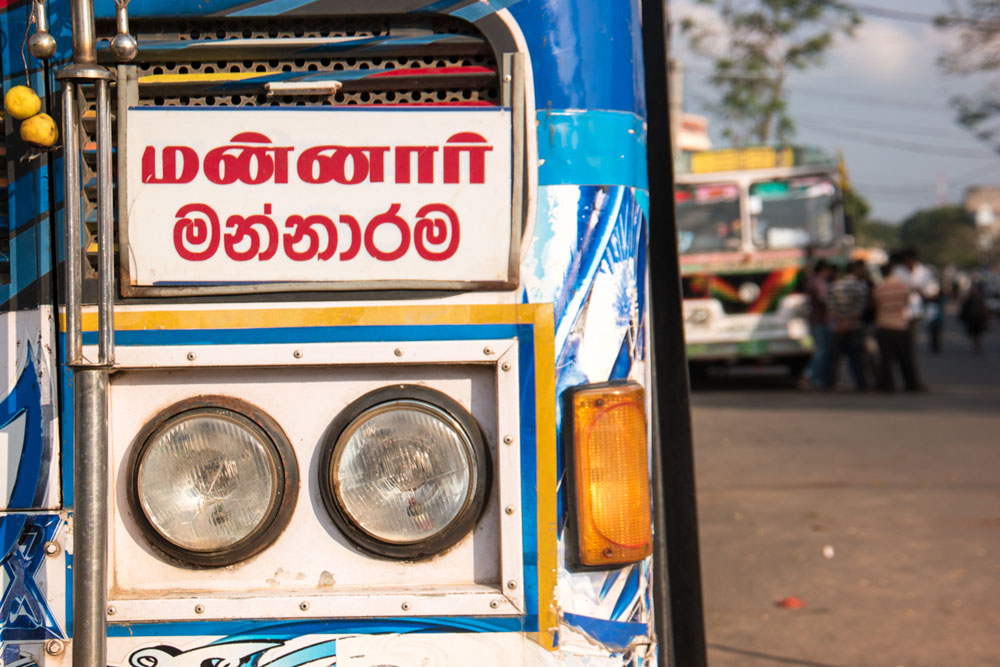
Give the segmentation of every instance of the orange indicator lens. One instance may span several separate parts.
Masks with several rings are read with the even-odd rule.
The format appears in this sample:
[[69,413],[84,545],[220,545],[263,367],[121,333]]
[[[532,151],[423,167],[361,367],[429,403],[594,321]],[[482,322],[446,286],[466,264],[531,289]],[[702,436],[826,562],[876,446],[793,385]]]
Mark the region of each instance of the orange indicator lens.
[[652,551],[650,484],[648,463],[644,390],[640,385],[630,382],[592,385],[575,390],[572,399],[574,427],[574,459],[580,564],[587,566],[617,565],[638,561],[650,555]]

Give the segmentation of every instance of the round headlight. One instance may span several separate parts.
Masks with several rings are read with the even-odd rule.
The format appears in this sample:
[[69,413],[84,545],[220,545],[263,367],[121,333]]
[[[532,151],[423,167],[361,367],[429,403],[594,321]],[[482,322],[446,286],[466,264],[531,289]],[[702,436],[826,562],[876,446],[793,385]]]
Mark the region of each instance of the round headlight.
[[297,495],[298,475],[289,443],[276,423],[251,405],[220,397],[202,397],[173,405],[148,423],[138,438],[131,456],[128,493],[134,516],[148,539],[163,553],[192,566],[219,566],[231,564],[257,553],[273,541],[286,524]]
[[488,456],[478,423],[462,406],[440,392],[417,386],[392,386],[373,391],[350,404],[331,425],[322,455],[320,486],[325,505],[340,529],[358,547],[381,556],[410,559],[434,555],[457,543],[469,532],[485,505],[488,488]]

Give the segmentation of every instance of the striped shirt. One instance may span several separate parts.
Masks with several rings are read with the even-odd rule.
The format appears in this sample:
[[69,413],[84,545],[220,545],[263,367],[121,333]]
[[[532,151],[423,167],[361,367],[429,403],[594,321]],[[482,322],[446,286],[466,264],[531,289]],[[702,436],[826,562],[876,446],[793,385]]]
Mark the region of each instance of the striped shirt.
[[849,275],[836,281],[833,285],[830,296],[830,304],[833,315],[839,327],[848,328],[858,328],[861,324],[861,319],[868,302],[868,287],[866,283],[853,276]]
[[909,318],[910,290],[909,286],[892,275],[874,290],[874,298],[876,306],[876,326],[883,329],[904,330],[908,327]]

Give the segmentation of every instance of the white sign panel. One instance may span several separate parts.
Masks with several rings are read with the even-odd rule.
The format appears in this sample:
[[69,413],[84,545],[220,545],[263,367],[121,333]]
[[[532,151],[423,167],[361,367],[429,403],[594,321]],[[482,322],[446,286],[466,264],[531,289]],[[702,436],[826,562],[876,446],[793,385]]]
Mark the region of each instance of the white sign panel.
[[511,118],[508,109],[399,110],[286,108],[175,109],[129,108],[127,185],[129,268],[132,284],[144,286],[278,282],[507,282],[511,247]]

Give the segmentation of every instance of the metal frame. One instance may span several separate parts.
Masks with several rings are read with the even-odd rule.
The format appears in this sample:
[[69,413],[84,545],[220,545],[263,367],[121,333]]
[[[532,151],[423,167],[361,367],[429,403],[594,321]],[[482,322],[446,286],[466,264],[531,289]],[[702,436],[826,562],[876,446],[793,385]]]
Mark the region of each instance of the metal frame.
[[[249,284],[178,286],[142,286],[134,284],[129,268],[129,250],[127,188],[128,157],[125,150],[118,151],[118,210],[119,256],[122,297],[180,297],[214,295],[235,295],[298,292],[384,291],[389,290],[508,290],[518,287],[523,234],[531,228],[537,182],[536,125],[533,121],[534,109],[527,106],[533,96],[527,88],[532,84],[527,74],[526,52],[503,52],[500,60],[501,106],[511,108],[512,162],[511,221],[507,279],[502,281],[442,281],[418,280],[290,282],[276,282]],[[135,66],[118,66],[118,105],[120,110],[138,102],[138,86]],[[118,112],[117,116],[118,144],[125,147],[128,128],[127,113]]]
[[[520,423],[518,359],[518,344],[515,339],[374,343],[255,344],[252,355],[241,345],[199,346],[193,349],[183,346],[119,347],[117,369],[129,371],[188,368],[223,370],[230,379],[237,373],[258,374],[262,369],[311,368],[327,374],[338,366],[372,367],[392,377],[408,366],[487,366],[493,377],[497,415],[496,433],[487,434],[496,457],[492,464],[496,495],[491,491],[487,506],[498,513],[498,582],[454,585],[419,585],[419,581],[403,586],[317,588],[311,584],[292,590],[241,592],[212,592],[212,583],[219,575],[212,571],[177,570],[174,586],[184,591],[176,595],[126,594],[111,589],[110,603],[115,607],[113,622],[184,620],[335,617],[354,618],[407,615],[521,616],[526,610],[524,578],[519,438],[499,443],[500,433],[517,433]],[[283,424],[303,466],[302,481],[315,477],[316,458],[311,454],[307,465],[302,452],[317,449],[302,442],[294,424]],[[121,460],[123,448],[134,439],[134,434],[110,433],[115,462]],[[112,533],[112,541],[124,546],[131,540],[129,524],[122,515],[114,521],[125,523],[125,533],[117,526]],[[325,515],[325,510],[302,493],[296,511],[306,510]],[[426,562],[422,567],[437,567],[447,553]],[[268,553],[266,548],[251,561],[255,568]],[[194,590],[191,583],[204,576],[203,591]],[[117,505],[109,509],[110,517],[123,510]],[[128,556],[116,545],[117,559]],[[294,515],[286,531],[295,525]]]

